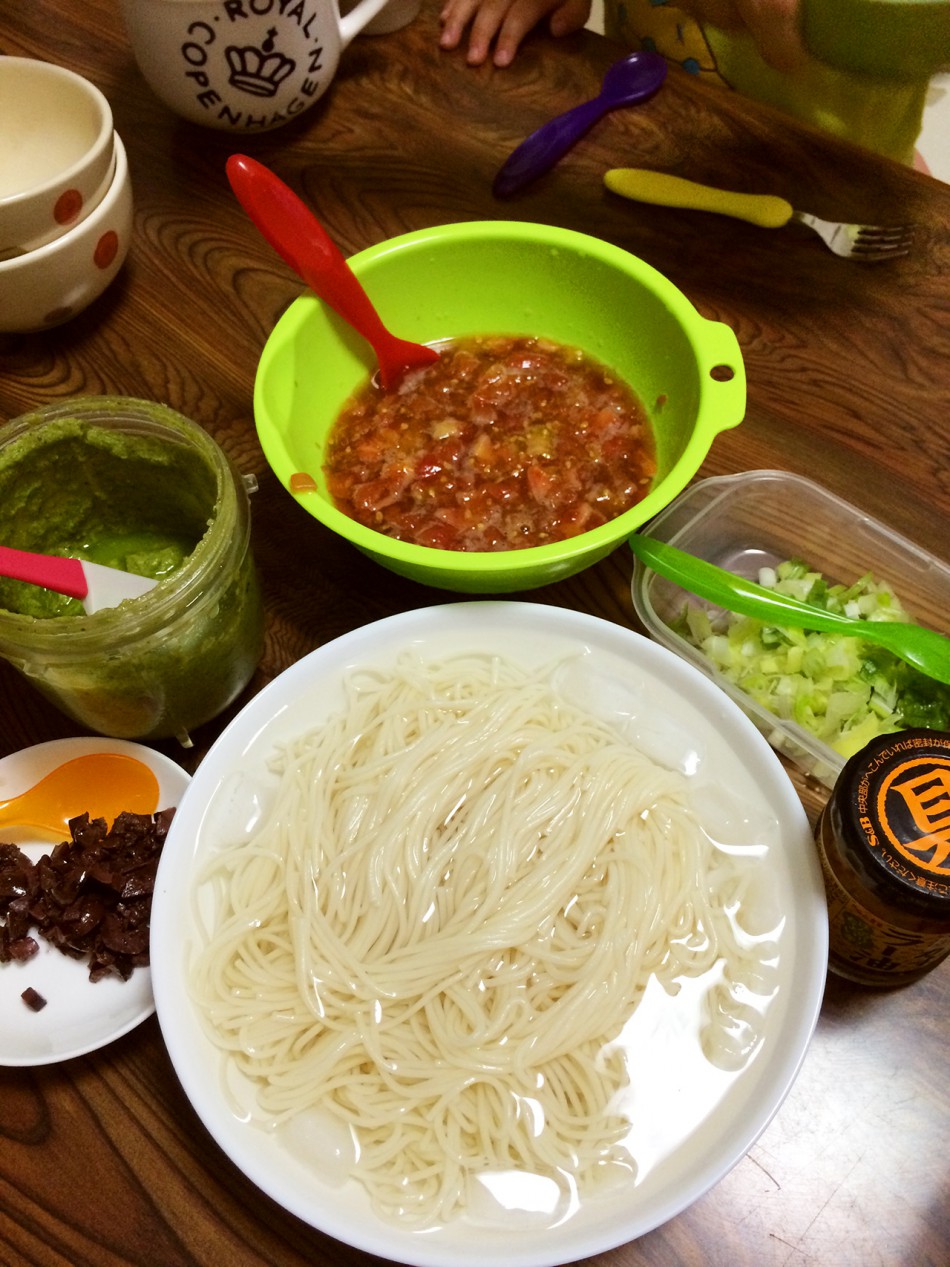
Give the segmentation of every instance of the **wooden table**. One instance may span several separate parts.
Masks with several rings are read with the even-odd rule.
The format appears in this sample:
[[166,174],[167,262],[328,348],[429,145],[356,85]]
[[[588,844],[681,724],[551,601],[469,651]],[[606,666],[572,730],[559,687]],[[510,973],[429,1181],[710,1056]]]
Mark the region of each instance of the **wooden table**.
[[[206,426],[261,487],[254,499],[254,541],[269,611],[266,649],[249,695],[310,649],[365,622],[451,597],[394,577],[327,535],[276,485],[258,447],[250,409],[254,368],[265,336],[301,286],[253,230],[225,186],[224,159],[240,148],[272,166],[311,202],[346,253],[404,231],[446,221],[507,217],[558,223],[609,239],[648,260],[681,287],[703,314],[730,323],[742,344],[750,386],[747,420],[717,439],[702,475],[775,466],[814,477],[945,558],[950,528],[950,187],[796,126],[770,112],[674,71],[649,105],[609,115],[552,173],[505,206],[490,195],[491,176],[514,145],[550,115],[593,95],[617,48],[589,32],[558,44],[538,35],[509,70],[473,69],[437,48],[437,3],[401,33],[354,41],[326,98],[283,131],[237,138],[183,123],[157,102],[140,79],[111,0],[31,0],[0,15],[0,52],[57,61],[91,77],[107,93],[129,155],[136,202],[135,240],[120,279],[86,314],[47,334],[0,336],[0,415],[5,419],[70,395],[117,393],[165,401]],[[771,1125],[731,1174],[683,1214],[640,1240],[589,1261],[601,1267],[670,1264],[824,1267],[946,1263],[950,1258],[947,1057],[950,1029],[950,962],[919,983],[892,994],[861,990],[830,977],[818,1029],[797,1083]],[[0,1262],[37,1265],[367,1264],[373,1260],[299,1223],[251,1186],[210,1141],[177,1083],[154,1018],[101,1052],[47,1068],[0,1071]],[[806,230],[763,231],[718,217],[637,207],[603,191],[602,172],[618,164],[656,167],[737,188],[775,192],[827,218],[917,222],[916,249],[903,261],[864,267],[835,258]],[[633,626],[629,554],[622,549],[590,571],[530,596]],[[0,664],[0,755],[77,729]],[[194,750],[165,749],[192,770],[226,718],[199,731]],[[792,775],[812,816],[823,792]]]

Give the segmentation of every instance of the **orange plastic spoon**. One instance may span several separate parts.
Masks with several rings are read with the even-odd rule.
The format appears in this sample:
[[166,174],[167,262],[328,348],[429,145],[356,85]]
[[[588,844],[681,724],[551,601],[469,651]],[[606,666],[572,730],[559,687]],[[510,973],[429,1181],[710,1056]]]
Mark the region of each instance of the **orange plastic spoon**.
[[152,815],[158,808],[159,784],[155,773],[137,758],[117,753],[94,753],[71,759],[52,770],[33,786],[20,794],[0,803],[0,829],[13,825],[32,828],[59,841],[69,838],[68,821],[87,811],[91,819],[105,818],[110,826],[122,811]]

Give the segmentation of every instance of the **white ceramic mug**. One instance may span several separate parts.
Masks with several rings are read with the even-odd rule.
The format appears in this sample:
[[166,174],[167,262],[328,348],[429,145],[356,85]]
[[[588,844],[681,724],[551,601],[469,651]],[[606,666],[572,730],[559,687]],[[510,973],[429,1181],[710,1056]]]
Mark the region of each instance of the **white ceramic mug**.
[[[417,17],[421,8],[421,0],[388,0],[378,16],[368,23],[362,32],[366,35],[379,35],[393,33],[403,28]],[[343,13],[353,9],[358,0],[340,0],[341,9]]]
[[359,32],[386,7],[388,0],[361,0],[341,18],[338,0],[121,0],[124,21],[140,71],[158,97],[180,116],[202,125],[244,134],[271,130],[292,121],[317,101],[332,81],[342,52]]

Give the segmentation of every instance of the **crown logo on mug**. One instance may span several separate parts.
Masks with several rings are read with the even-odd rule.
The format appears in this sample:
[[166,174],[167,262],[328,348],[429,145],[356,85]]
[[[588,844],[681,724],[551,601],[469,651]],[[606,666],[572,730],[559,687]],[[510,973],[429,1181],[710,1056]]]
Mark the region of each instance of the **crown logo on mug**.
[[321,98],[335,75],[343,50],[392,0],[346,0],[347,13],[340,14],[342,0],[118,0],[139,69],[159,99],[189,121],[241,133],[266,131],[283,125],[302,114]]
[[230,69],[228,80],[232,86],[255,96],[270,98],[274,97],[283,81],[294,71],[297,62],[275,50],[276,29],[271,27],[259,48],[255,46],[230,46],[225,49],[225,56]]

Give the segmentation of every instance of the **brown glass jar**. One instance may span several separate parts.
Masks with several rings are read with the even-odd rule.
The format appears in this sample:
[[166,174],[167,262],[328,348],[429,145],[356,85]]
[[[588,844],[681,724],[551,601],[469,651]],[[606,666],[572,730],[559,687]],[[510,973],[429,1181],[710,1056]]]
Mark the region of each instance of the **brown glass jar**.
[[931,970],[950,953],[950,733],[916,729],[878,737],[845,764],[818,825],[817,838],[828,899],[830,944],[829,965],[836,974],[863,984],[888,988],[912,982]]

